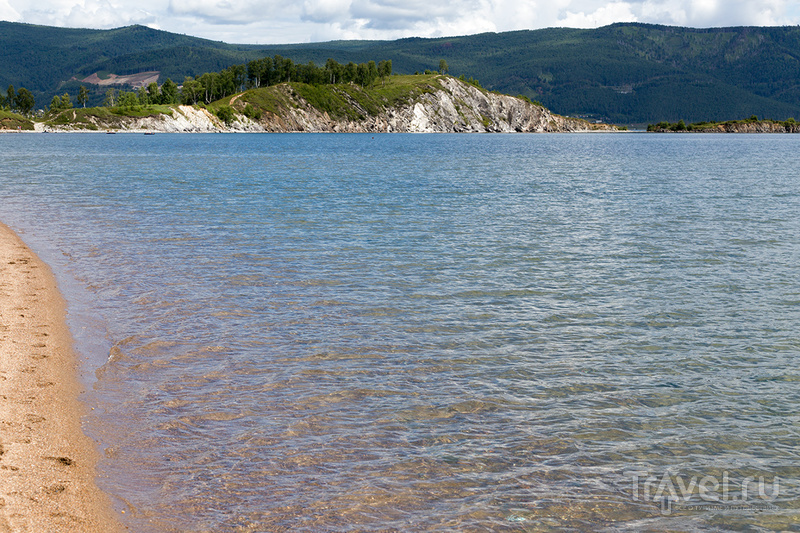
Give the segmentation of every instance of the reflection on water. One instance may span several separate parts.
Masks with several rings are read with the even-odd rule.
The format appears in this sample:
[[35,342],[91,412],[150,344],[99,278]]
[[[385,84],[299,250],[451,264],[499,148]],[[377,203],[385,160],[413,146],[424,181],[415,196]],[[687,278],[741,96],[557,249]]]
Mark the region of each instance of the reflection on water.
[[[800,196],[792,162],[798,140],[790,136],[528,135],[280,135],[42,136],[3,136],[0,217],[19,229],[55,268],[71,302],[73,326],[93,385],[87,399],[96,409],[86,428],[103,445],[102,486],[113,495],[129,526],[135,531],[426,530],[732,530],[797,528],[798,439]],[[770,488],[767,498],[757,490],[760,476]]]

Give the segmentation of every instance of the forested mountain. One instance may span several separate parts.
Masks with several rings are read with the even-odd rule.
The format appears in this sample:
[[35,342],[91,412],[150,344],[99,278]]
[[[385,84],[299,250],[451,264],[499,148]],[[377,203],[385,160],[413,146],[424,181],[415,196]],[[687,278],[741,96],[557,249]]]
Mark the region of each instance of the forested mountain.
[[231,65],[261,56],[256,46],[233,45],[155,30],[142,26],[132,26],[111,30],[97,30],[58,28],[0,21],[0,90],[4,91],[10,85],[27,88],[33,92],[39,107],[50,102],[51,97],[66,90],[76,93],[79,83],[72,78],[82,79],[94,73],[128,74],[151,70],[161,71],[160,83],[170,77],[179,82],[186,76],[221,70]]
[[486,88],[538,100],[558,114],[590,116],[617,123],[641,123],[684,120],[689,122],[757,116],[781,119],[800,116],[800,27],[751,27],[695,29],[637,24],[618,24],[590,30],[559,28],[431,39],[414,38],[391,41],[347,41],[286,45],[230,45],[136,26],[107,31],[52,28],[0,22],[0,89],[12,84],[32,90],[40,105],[61,92],[77,90],[77,82],[65,83],[73,77],[82,78],[96,72],[127,74],[152,70],[160,71],[160,83],[168,77],[181,84],[185,76],[195,76],[276,53],[300,63],[312,61],[321,66],[331,57],[341,63],[391,59],[395,73],[437,70],[440,59],[446,60],[450,74],[476,78]]

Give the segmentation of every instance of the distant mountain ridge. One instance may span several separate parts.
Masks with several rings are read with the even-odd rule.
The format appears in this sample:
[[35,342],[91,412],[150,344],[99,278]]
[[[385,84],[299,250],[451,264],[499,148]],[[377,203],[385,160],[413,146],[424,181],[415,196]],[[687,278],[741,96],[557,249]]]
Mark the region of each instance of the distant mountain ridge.
[[615,123],[643,123],[663,121],[717,121],[754,115],[777,119],[800,118],[800,27],[748,27],[697,29],[637,24],[618,24],[590,30],[557,28],[429,39],[411,38],[389,41],[345,41],[284,45],[234,45],[136,26],[109,30],[88,30],[55,28],[0,21],[0,91],[10,84],[32,90],[39,106],[65,91],[75,94],[80,80],[96,73],[123,75],[158,70],[161,83],[168,77],[180,84],[185,78],[266,56],[282,55],[302,64],[312,60],[320,66],[330,57],[341,63],[391,59],[395,72],[404,73],[438,69],[439,59],[445,59],[452,74],[475,78],[488,89],[538,100],[558,114],[590,117]]

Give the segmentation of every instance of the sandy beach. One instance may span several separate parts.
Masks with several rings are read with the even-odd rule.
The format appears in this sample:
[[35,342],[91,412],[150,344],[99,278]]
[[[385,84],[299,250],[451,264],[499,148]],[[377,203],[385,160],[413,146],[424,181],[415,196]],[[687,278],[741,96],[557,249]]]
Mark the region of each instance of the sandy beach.
[[80,421],[84,407],[77,399],[81,389],[77,376],[77,359],[72,348],[72,340],[66,324],[65,303],[58,290],[52,272],[7,226],[0,224],[0,532],[114,532],[122,529],[115,517],[108,497],[97,488],[94,480],[97,451],[94,442],[82,433]]

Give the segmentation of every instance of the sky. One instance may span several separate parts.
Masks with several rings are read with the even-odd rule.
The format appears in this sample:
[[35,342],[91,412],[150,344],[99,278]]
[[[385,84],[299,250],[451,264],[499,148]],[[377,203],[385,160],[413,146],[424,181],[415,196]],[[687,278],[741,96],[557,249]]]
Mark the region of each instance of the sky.
[[0,20],[55,26],[103,29],[140,24],[163,30],[232,43],[261,44],[279,44],[330,41],[340,39],[367,39],[390,40],[406,37],[437,37],[551,27],[593,28],[616,22],[641,22],[702,28],[743,25],[800,25],[800,0],[637,0],[615,1],[593,0],[35,0],[0,0]]

